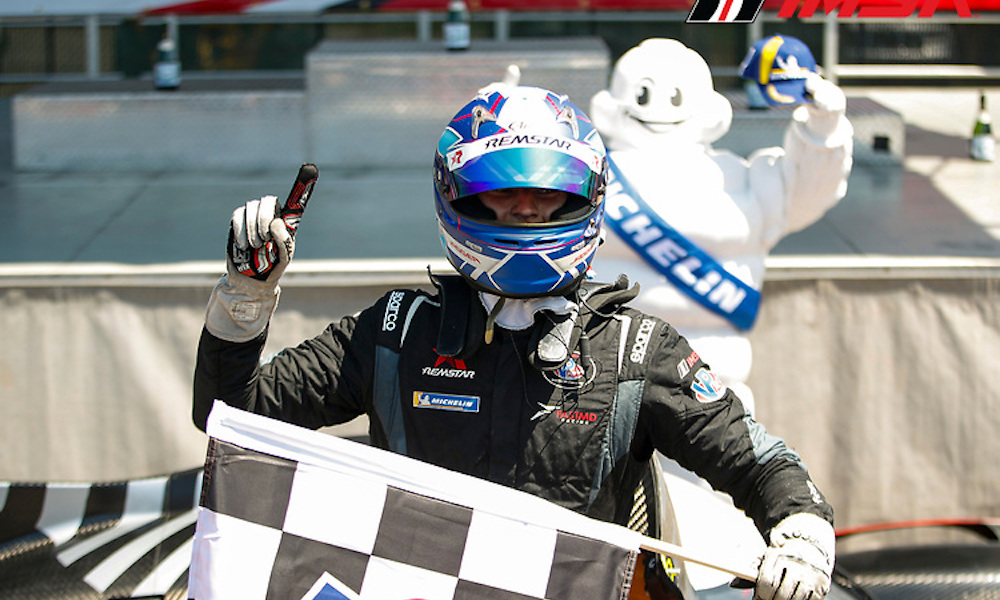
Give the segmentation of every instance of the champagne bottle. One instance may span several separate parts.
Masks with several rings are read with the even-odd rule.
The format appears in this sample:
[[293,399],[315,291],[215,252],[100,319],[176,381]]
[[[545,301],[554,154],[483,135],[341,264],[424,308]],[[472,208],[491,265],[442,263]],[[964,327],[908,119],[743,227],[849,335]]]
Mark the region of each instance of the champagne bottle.
[[980,103],[980,110],[974,128],[970,146],[970,155],[972,159],[983,161],[993,161],[995,158],[995,139],[993,136],[991,126],[991,118],[987,108],[986,94],[981,92]]
[[447,50],[452,51],[469,49],[470,43],[470,17],[468,8],[464,0],[450,0],[448,7],[448,16],[443,28],[444,45]]
[[158,54],[157,61],[154,66],[154,84],[156,89],[165,90],[174,90],[179,87],[181,79],[181,66],[179,61],[176,43],[167,35],[159,43],[157,47]]

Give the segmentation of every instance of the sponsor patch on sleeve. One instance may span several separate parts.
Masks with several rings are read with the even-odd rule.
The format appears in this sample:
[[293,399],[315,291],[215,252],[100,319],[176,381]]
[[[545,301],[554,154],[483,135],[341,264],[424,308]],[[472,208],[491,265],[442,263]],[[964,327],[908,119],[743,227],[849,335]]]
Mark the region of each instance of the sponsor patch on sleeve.
[[713,372],[703,366],[694,374],[694,381],[691,386],[696,398],[699,402],[706,403],[717,401],[725,395],[727,388],[723,383]]
[[677,365],[678,376],[683,379],[690,371],[693,366],[700,358],[696,352],[693,349],[689,356],[682,360]]

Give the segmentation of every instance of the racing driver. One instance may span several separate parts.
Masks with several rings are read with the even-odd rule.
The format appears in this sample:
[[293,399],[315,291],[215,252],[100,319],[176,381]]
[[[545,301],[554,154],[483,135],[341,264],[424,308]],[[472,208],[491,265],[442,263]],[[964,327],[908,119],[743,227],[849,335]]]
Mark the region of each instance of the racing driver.
[[[315,337],[259,363],[279,291],[278,282],[294,253],[294,239],[275,196],[264,196],[236,209],[230,227],[226,272],[212,292],[199,345],[194,387],[193,419],[203,430],[213,400],[313,429],[369,416],[371,444],[449,469],[522,490],[597,519],[625,524],[633,504],[633,494],[656,449],[728,494],[753,521],[769,545],[760,564],[755,596],[764,600],[818,600],[828,592],[834,557],[833,510],[811,481],[798,455],[754,420],[734,392],[726,388],[670,324],[627,306],[638,292],[623,276],[611,284],[587,281],[588,268],[599,245],[607,164],[604,143],[584,113],[564,96],[537,87],[487,86],[454,116],[439,139],[434,162],[435,209],[444,251],[456,273],[431,275],[434,293],[407,289],[392,290],[368,308],[333,323]],[[246,255],[262,256],[268,246],[277,247],[278,261],[246,260]]]

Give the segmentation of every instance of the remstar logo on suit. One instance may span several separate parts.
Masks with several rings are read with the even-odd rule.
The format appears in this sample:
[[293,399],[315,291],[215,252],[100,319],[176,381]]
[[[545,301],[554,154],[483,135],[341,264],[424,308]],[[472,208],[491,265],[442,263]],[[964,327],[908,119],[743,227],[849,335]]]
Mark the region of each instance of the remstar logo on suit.
[[434,377],[456,378],[465,379],[474,379],[477,371],[468,369],[464,360],[451,357],[438,355],[433,367],[423,367],[421,371],[422,375]]

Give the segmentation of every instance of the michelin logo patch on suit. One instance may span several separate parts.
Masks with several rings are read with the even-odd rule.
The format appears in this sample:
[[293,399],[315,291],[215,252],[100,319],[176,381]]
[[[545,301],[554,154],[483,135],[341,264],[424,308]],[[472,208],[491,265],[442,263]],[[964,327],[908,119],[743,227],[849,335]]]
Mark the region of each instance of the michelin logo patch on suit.
[[614,65],[610,87],[593,96],[590,115],[609,149],[612,166],[607,195],[607,238],[592,265],[599,279],[625,273],[642,287],[635,307],[666,319],[682,333],[728,387],[732,387],[752,412],[754,401],[747,383],[753,355],[746,332],[753,325],[768,252],[786,235],[811,225],[844,197],[852,164],[853,129],[846,117],[846,99],[841,89],[820,76],[809,48],[793,37],[777,35],[756,42],[741,66],[741,76],[757,83],[768,104],[799,104],[785,132],[783,147],[761,148],[745,158],[711,146],[731,128],[732,108],[727,99],[715,90],[708,65],[700,55],[676,40],[651,38],[625,53]]

